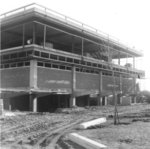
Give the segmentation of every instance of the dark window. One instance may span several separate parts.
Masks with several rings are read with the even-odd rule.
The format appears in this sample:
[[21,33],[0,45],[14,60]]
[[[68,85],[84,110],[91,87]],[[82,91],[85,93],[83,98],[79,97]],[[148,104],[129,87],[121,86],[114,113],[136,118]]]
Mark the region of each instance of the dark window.
[[10,63],[10,67],[16,67],[16,63],[12,63],[11,65]]
[[0,68],[3,68],[3,65],[0,65]]
[[71,67],[67,66],[66,67],[67,70],[71,70]]
[[25,62],[25,66],[29,66],[30,64],[30,62]]
[[99,72],[95,70],[94,71],[95,74],[99,74]]
[[97,67],[97,64],[95,63],[92,64],[94,65],[92,66]]
[[60,65],[59,69],[60,68],[61,69],[65,69],[65,66]]
[[80,71],[80,69],[78,68],[76,68],[76,71]]
[[38,51],[34,51],[35,56],[40,56],[40,52]]
[[47,67],[51,68],[51,64],[49,63],[45,63],[45,67]]
[[18,64],[17,62],[17,67],[22,67],[23,66],[23,62],[19,62]]
[[51,54],[50,57],[52,59],[58,60],[57,59],[57,55],[55,55]]
[[9,68],[9,64],[4,64],[4,68]]
[[61,61],[65,61],[65,57],[61,56],[59,56],[59,60]]
[[41,52],[41,57],[48,58],[49,58],[49,54],[47,53]]
[[43,66],[43,63],[42,62],[38,62],[38,66]]
[[102,68],[102,65],[100,64],[97,65],[99,66],[97,67]]
[[88,69],[85,70],[87,71],[85,72],[90,73],[90,70]]
[[86,65],[91,66],[91,63],[89,62],[86,63],[88,64]]
[[26,52],[21,52],[17,54],[20,56],[18,57],[26,57]]
[[67,62],[73,62],[73,59],[71,58],[67,58]]
[[79,60],[75,59],[74,58],[74,63],[79,64]]
[[94,73],[94,70],[92,69],[89,71],[92,73]]
[[82,65],[86,65],[86,62],[84,61],[82,61]]
[[9,55],[3,55],[2,59],[4,60],[8,60],[9,59]]
[[104,64],[103,67],[105,70],[107,68]]
[[52,68],[58,68],[58,65],[54,64],[52,64]]
[[11,55],[12,60],[13,59],[18,57],[17,54],[18,53],[14,53],[12,54]]
[[32,55],[32,51],[27,51],[27,56],[28,56]]

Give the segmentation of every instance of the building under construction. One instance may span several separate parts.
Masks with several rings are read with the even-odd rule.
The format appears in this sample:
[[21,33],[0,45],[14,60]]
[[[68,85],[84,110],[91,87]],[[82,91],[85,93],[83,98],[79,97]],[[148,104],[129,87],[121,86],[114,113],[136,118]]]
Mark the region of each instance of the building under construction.
[[1,97],[3,100],[5,109],[14,110],[32,111],[36,112],[47,111],[54,111],[58,108],[62,108],[75,106],[106,105],[106,101],[108,102],[109,97],[115,94],[118,104],[120,104],[126,99],[120,98],[129,96],[134,98],[136,91],[137,93],[136,79],[144,77],[144,72],[135,68],[136,57],[142,56],[143,54],[123,44],[118,42],[106,34],[104,34],[96,29],[61,14],[39,5],[35,4],[31,4],[1,15],[1,84]]

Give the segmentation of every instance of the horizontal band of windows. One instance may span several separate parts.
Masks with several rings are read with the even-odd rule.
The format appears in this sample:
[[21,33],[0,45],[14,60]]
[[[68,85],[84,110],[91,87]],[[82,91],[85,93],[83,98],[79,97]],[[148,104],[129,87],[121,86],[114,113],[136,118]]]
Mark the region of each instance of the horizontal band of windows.
[[[19,52],[6,55],[3,55],[1,56],[2,60],[10,60],[20,58],[26,57],[31,55],[32,54],[36,55],[34,56],[39,56],[45,58],[56,60],[72,63],[84,65],[97,68],[110,69],[109,66],[101,64],[94,63],[87,61],[85,61],[77,59],[70,58],[66,57],[53,54],[52,54],[45,52],[36,51],[35,49],[34,54],[31,50],[29,51]],[[124,72],[127,73],[125,72],[132,74],[138,74],[137,72],[131,71],[130,71],[123,69],[115,68],[114,66],[113,70],[120,72]],[[10,67],[6,65],[5,67],[7,68]],[[21,63],[18,67],[20,66],[21,68]]]
[[70,70],[71,70],[71,66],[67,66],[61,65],[50,63],[38,62],[37,65],[41,67],[53,68],[57,69]]
[[0,67],[1,69],[6,68],[20,67],[26,66],[30,66],[30,62],[28,61],[23,62],[11,63],[1,64]]
[[3,61],[8,60],[21,58],[29,56],[32,54],[32,51],[27,51],[25,52],[19,52],[5,55],[1,55],[1,60]]
[[[41,62],[36,63],[39,64],[37,65],[41,67],[52,68],[57,69],[68,70],[72,70],[72,67],[71,66],[67,66],[58,64],[51,63]],[[76,67],[76,71],[78,72],[89,73],[95,74],[99,74],[99,71],[97,70],[86,68],[80,67]],[[103,72],[102,74],[106,76],[112,76],[112,72]],[[120,77],[119,76],[119,75],[116,71],[114,74],[114,76]],[[121,76],[124,77],[129,77],[125,75],[127,74],[125,74]]]

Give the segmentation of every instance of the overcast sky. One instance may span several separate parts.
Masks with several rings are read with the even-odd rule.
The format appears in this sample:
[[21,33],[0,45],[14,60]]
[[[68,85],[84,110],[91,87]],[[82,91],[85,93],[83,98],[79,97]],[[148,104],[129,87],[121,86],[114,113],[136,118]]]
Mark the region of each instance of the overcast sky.
[[[42,5],[59,12],[70,17],[96,28],[113,36],[114,36],[121,41],[123,41],[132,47],[138,50],[142,50],[144,53],[144,57],[138,66],[146,70],[146,78],[150,78],[150,41],[150,0],[0,0],[0,14],[22,6],[27,5],[34,2]],[[147,79],[146,83],[144,84],[144,88],[150,90],[150,79]]]

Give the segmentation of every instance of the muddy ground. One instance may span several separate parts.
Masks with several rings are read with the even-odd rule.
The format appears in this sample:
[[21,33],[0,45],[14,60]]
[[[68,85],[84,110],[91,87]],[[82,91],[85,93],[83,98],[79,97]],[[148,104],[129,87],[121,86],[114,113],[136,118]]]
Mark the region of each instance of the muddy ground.
[[[84,148],[72,142],[68,139],[67,134],[71,132],[75,132],[99,142],[103,143],[111,149],[149,149],[150,143],[150,105],[146,104],[141,105],[123,106],[118,106],[119,122],[118,126],[113,124],[113,118],[114,108],[113,106],[97,107],[76,108],[70,109],[60,109],[53,113],[38,113],[22,112],[16,111],[12,113],[16,116],[7,116],[0,119],[1,131],[1,135],[0,139],[2,148],[21,149],[35,148],[38,149],[42,148],[59,149],[84,149]],[[100,126],[92,127],[86,130],[79,130],[78,126],[81,122],[85,122],[93,119],[102,117],[103,116],[107,116],[107,122]]]

